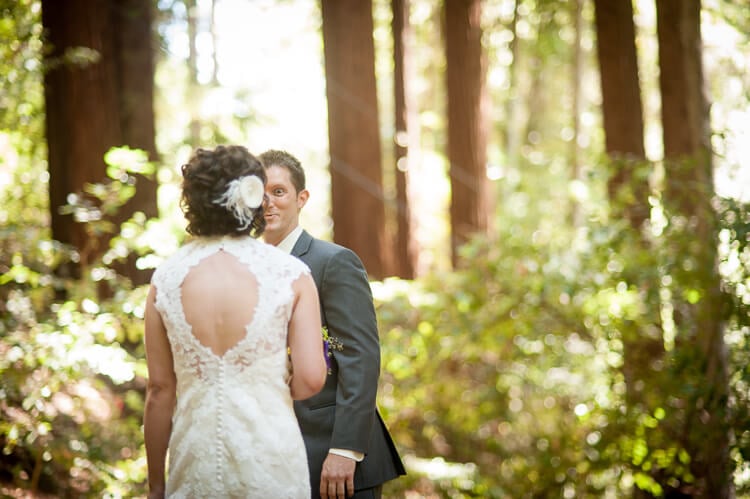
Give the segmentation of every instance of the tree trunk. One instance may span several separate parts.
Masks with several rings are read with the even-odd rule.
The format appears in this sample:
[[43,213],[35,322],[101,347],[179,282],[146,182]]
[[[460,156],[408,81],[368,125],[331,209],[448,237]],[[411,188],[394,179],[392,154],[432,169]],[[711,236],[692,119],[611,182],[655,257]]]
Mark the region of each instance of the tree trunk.
[[[70,215],[60,214],[60,207],[68,203],[68,194],[82,191],[85,184],[107,182],[103,156],[112,147],[127,145],[144,149],[155,159],[153,100],[153,71],[151,37],[151,3],[146,0],[129,0],[121,3],[108,0],[72,0],[68,2],[44,0],[42,4],[42,20],[46,35],[48,70],[45,75],[46,129],[50,178],[50,203],[52,234],[53,238],[78,248],[81,266],[87,266],[106,250],[110,235],[90,237],[83,226]],[[157,214],[156,183],[138,177],[136,194],[114,221],[121,221],[137,210],[151,217]],[[145,276],[130,265],[125,273],[137,282],[142,282]],[[71,268],[69,273],[76,275],[77,269]]]
[[[571,76],[572,114],[573,136],[570,149],[571,180],[575,182],[580,180],[581,174],[580,148],[579,141],[581,130],[581,90],[583,78],[583,52],[581,44],[583,25],[583,0],[574,0],[572,8],[575,34],[573,44],[573,64]],[[575,228],[580,227],[582,222],[581,207],[577,200],[573,199],[570,210],[570,218],[571,226]]]
[[508,167],[512,169],[520,169],[520,162],[521,137],[524,127],[519,122],[521,118],[521,100],[520,75],[522,70],[520,45],[518,37],[517,27],[520,16],[519,8],[522,0],[514,0],[513,16],[509,30],[513,33],[509,48],[512,55],[512,62],[508,69],[510,82],[506,104],[505,139],[505,149]]
[[385,217],[374,59],[372,0],[323,0],[322,5],[323,32],[328,111],[329,147],[331,162],[331,186],[334,241],[357,252],[372,277],[381,279],[385,274]]
[[187,64],[188,74],[188,79],[186,87],[187,97],[187,104],[189,108],[190,123],[189,124],[189,143],[193,149],[197,147],[201,144],[201,130],[202,126],[199,114],[200,98],[200,84],[198,78],[198,57],[197,48],[198,26],[198,9],[197,0],[184,0],[187,18],[188,47],[189,47]]
[[[673,288],[680,291],[674,294],[674,320],[677,331],[676,353],[688,365],[679,373],[686,388],[683,394],[686,404],[684,443],[691,456],[691,471],[697,479],[693,487],[695,497],[720,499],[734,496],[729,466],[729,431],[727,420],[728,377],[726,346],[723,339],[722,300],[717,263],[717,216],[711,205],[714,195],[710,141],[708,100],[704,94],[700,24],[701,6],[698,0],[656,0],[666,187],[664,195],[666,209],[674,231],[670,251],[680,257],[672,267]],[[687,300],[688,291],[696,298]]]
[[451,249],[454,266],[457,264],[457,249],[475,233],[486,233],[489,215],[488,211],[489,197],[487,181],[487,133],[484,117],[484,75],[485,71],[482,48],[481,9],[481,0],[445,0],[444,10],[445,22],[446,66],[448,101],[448,159],[450,163],[451,195]]
[[617,211],[621,211],[634,229],[638,230],[648,216],[649,208],[647,200],[648,190],[647,177],[636,171],[645,162],[643,116],[640,91],[635,43],[635,32],[631,0],[595,0],[598,57],[600,66],[604,125],[606,140],[606,149],[616,168],[608,183],[610,201]]
[[415,272],[417,251],[416,244],[412,234],[412,224],[408,192],[408,178],[409,164],[414,158],[415,133],[416,120],[412,119],[414,103],[410,90],[410,85],[413,78],[410,56],[412,32],[409,20],[410,0],[392,0],[392,28],[394,44],[394,68],[395,145],[396,211],[397,230],[396,231],[394,273],[400,278],[413,279]]
[[[52,235],[54,239],[73,245],[79,250],[81,266],[89,264],[105,249],[102,241],[88,237],[83,226],[75,222],[72,216],[59,214],[60,206],[67,204],[68,195],[82,190],[85,184],[106,181],[106,173],[103,156],[112,146],[121,145],[120,113],[114,40],[112,36],[114,29],[113,15],[110,2],[105,0],[72,0],[68,2],[44,0],[42,4],[42,20],[47,36],[49,70],[45,75],[46,129],[50,178],[50,200]],[[72,63],[71,53],[77,48],[89,50],[90,60]]]
[[[632,4],[630,0],[594,0],[598,56],[601,78],[602,102],[606,149],[613,170],[608,183],[608,190],[612,220],[625,220],[631,229],[620,241],[616,251],[641,261],[641,266],[628,266],[623,275],[628,287],[638,289],[645,310],[640,321],[623,320],[616,323],[622,338],[624,359],[622,370],[626,385],[626,400],[628,411],[636,418],[643,413],[650,414],[663,403],[660,372],[657,367],[664,355],[663,337],[655,332],[660,331],[659,282],[655,280],[656,270],[643,272],[643,266],[649,266],[649,260],[641,256],[653,253],[643,235],[643,224],[649,213],[647,198],[649,190],[644,144],[644,125],[638,72]],[[633,497],[653,497],[648,493],[636,488]],[[661,471],[653,468],[652,474],[657,477]]]
[[451,195],[450,215],[451,219],[451,245],[453,265],[457,264],[457,249],[475,233],[487,233],[489,214],[488,210],[489,198],[486,170],[487,156],[487,133],[484,113],[485,67],[481,39],[481,0],[445,0],[444,9],[446,48],[448,147],[448,158],[450,163]]
[[[122,137],[121,142],[131,147],[146,151],[151,162],[158,160],[155,138],[154,91],[154,57],[152,25],[152,0],[120,0],[117,4],[116,31],[118,54],[117,62],[120,87],[120,104]],[[120,224],[136,212],[142,212],[148,218],[158,217],[157,196],[157,183],[155,177],[151,178],[136,174],[136,193],[121,209],[114,220]],[[129,277],[137,285],[149,283],[152,270],[136,269],[136,255],[131,255],[125,266],[120,266],[118,270]]]

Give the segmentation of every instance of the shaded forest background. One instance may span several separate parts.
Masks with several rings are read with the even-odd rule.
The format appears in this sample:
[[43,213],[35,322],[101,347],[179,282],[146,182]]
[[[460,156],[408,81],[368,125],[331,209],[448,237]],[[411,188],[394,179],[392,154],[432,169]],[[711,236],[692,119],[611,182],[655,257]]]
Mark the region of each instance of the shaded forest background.
[[[146,373],[142,343],[143,306],[150,271],[185,239],[178,207],[179,166],[194,147],[230,142],[245,144],[254,152],[280,146],[299,156],[308,170],[313,197],[302,215],[306,228],[357,250],[371,274],[383,347],[380,407],[404,457],[410,475],[386,486],[386,497],[750,497],[750,176],[747,163],[750,139],[750,10],[741,2],[725,0],[368,0],[278,1],[186,0],[1,0],[0,30],[0,495],[12,497],[132,497],[145,495],[145,456],[141,426]],[[229,32],[226,12],[233,13],[242,29],[259,33],[254,46]],[[285,65],[269,63],[288,56],[299,43],[309,50]]]

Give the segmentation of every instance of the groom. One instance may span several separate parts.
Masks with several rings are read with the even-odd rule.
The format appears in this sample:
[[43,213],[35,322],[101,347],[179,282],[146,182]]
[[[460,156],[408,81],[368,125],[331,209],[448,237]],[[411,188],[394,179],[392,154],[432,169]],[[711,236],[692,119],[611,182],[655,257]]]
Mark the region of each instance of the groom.
[[380,348],[374,307],[366,271],[357,255],[349,249],[314,238],[299,226],[299,213],[310,195],[305,186],[305,174],[298,159],[284,151],[271,150],[259,155],[268,176],[266,191],[268,199],[265,214],[264,240],[299,258],[310,267],[320,298],[322,323],[327,327],[332,351],[330,374],[322,391],[310,399],[293,402],[306,446],[312,491],[312,497],[333,498],[353,497],[362,499],[380,497],[383,483],[406,473],[394,444],[376,408],[376,396],[380,365]]

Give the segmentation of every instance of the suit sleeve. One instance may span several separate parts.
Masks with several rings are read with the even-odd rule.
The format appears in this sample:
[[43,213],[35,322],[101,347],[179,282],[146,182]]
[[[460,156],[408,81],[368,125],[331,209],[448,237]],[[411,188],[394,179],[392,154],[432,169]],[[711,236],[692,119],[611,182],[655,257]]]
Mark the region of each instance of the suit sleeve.
[[376,420],[376,399],[380,366],[380,349],[376,318],[370,286],[365,269],[357,255],[345,248],[331,258],[322,277],[321,297],[329,333],[340,340],[343,350],[334,352],[338,368],[335,420],[330,447],[359,451],[366,454],[371,432]]

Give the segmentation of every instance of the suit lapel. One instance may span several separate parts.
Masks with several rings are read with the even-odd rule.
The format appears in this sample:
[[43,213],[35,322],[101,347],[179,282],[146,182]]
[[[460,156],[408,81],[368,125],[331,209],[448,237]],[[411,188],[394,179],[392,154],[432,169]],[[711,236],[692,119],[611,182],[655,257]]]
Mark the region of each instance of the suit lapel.
[[303,230],[293,248],[292,247],[291,255],[299,258],[306,254],[309,250],[313,239],[311,235],[304,230]]
[[[291,255],[298,258],[309,266],[313,279],[318,290],[320,290],[321,282],[321,266],[311,259],[313,255],[310,251],[314,239],[310,234],[303,230],[303,231],[291,251]],[[324,325],[327,325],[323,301],[319,291],[321,319]]]

